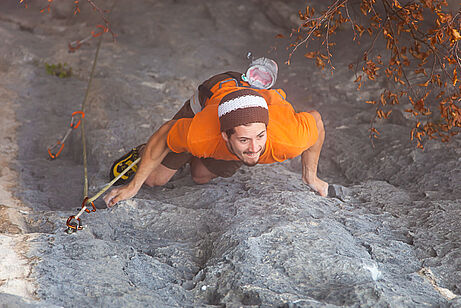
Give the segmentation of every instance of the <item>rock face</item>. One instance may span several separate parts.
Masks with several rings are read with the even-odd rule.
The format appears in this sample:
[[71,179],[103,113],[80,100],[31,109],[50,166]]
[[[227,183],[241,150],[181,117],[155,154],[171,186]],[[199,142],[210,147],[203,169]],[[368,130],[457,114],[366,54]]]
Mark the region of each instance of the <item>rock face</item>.
[[[461,273],[459,259],[461,158],[461,142],[459,137],[449,144],[428,143],[422,152],[409,143],[407,121],[395,119],[380,124],[382,135],[373,148],[367,136],[372,112],[356,92],[347,68],[347,56],[353,57],[353,49],[338,50],[335,75],[323,74],[296,55],[290,67],[282,65],[287,56],[284,43],[276,43],[272,38],[295,20],[291,15],[277,16],[276,5],[258,1],[135,1],[118,1],[111,16],[112,27],[119,35],[115,44],[108,35],[104,38],[88,102],[85,122],[88,147],[90,196],[106,185],[111,162],[132,147],[143,142],[166,120],[170,119],[199,84],[213,74],[228,70],[245,70],[247,51],[276,58],[281,66],[277,87],[285,88],[290,102],[299,110],[318,109],[324,118],[327,136],[320,163],[320,176],[332,184],[327,199],[316,195],[302,182],[299,159],[266,166],[243,167],[231,178],[214,180],[206,185],[194,185],[187,169],[181,171],[164,187],[142,188],[136,197],[108,210],[100,199],[96,202],[97,212],[82,215],[84,229],[69,235],[64,232],[67,216],[76,214],[82,201],[83,176],[80,131],[72,132],[59,159],[47,160],[46,148],[66,132],[72,112],[81,108],[97,41],[93,39],[72,55],[67,52],[67,42],[86,36],[99,21],[89,8],[76,18],[67,17],[65,4],[51,15],[40,15],[33,4],[29,10],[16,8],[14,0],[1,4],[0,23],[0,86],[17,93],[15,118],[21,125],[17,132],[18,155],[16,168],[20,176],[16,196],[31,209],[26,216],[25,242],[30,248],[28,255],[36,288],[34,300],[0,292],[0,302],[11,306],[38,307],[114,306],[119,307],[242,307],[461,307]],[[73,67],[73,77],[60,78],[46,74],[44,64],[61,62]],[[287,6],[293,8],[294,16],[304,1],[285,1],[280,14],[288,14]],[[377,95],[379,88],[364,88],[366,95]],[[279,44],[276,53],[267,53],[275,44]],[[350,42],[344,35],[344,46]]]

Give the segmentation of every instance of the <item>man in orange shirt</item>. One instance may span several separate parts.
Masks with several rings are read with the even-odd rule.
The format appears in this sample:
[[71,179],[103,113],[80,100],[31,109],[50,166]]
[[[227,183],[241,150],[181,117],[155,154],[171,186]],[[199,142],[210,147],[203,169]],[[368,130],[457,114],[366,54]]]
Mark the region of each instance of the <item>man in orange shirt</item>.
[[271,163],[283,161],[301,155],[302,163],[302,180],[321,196],[327,196],[328,184],[317,177],[318,162],[325,135],[324,127],[320,114],[316,111],[296,113],[290,104],[285,100],[286,96],[283,90],[267,89],[275,83],[276,73],[276,63],[263,57],[262,65],[252,65],[245,75],[234,72],[229,72],[212,77],[201,85],[198,92],[190,99],[172,119],[161,126],[150,138],[146,145],[139,146],[113,164],[111,171],[111,179],[120,173],[138,155],[142,155],[139,167],[135,170],[133,179],[129,182],[129,176],[121,181],[129,183],[119,188],[115,188],[103,198],[109,208],[118,202],[133,197],[144,183],[149,186],[160,186],[166,184],[180,167],[189,162],[192,179],[199,184],[207,183],[214,178],[232,176],[242,165],[253,166],[259,163]]

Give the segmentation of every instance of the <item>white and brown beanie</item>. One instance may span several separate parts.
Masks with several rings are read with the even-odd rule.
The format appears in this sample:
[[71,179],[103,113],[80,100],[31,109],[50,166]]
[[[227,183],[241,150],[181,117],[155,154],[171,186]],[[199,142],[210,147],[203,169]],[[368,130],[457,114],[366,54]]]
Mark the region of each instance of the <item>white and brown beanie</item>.
[[269,121],[269,115],[267,102],[262,95],[255,91],[250,89],[242,89],[230,93],[224,96],[218,106],[218,114],[222,132],[237,126],[252,123],[264,123],[267,125]]

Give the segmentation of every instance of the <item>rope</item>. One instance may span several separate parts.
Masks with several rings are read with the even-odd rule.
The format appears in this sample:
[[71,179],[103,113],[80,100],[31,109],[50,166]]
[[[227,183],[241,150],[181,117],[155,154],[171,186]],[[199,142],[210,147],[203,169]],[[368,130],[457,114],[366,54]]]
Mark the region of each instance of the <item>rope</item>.
[[82,208],[79,213],[75,216],[70,216],[77,220],[81,214],[85,211],[87,211],[87,204],[93,203],[98,198],[111,187],[124,175],[142,159],[140,157],[133,162],[116,177],[97,193],[93,196],[94,197],[88,198],[86,197],[82,205]]
[[[83,194],[84,198],[88,197],[88,179],[87,156],[86,146],[85,129],[85,122],[83,118],[81,121],[82,147],[83,155],[84,181],[84,185]],[[86,110],[86,105],[89,95],[90,88],[92,83],[96,65],[99,54],[100,49],[102,42],[103,35],[100,35],[95,55],[93,62],[92,68],[85,95],[82,105],[81,109],[84,114]]]
[[[77,215],[69,217],[66,224],[68,226],[67,233],[71,233],[77,230],[81,230],[82,229],[80,217],[84,212],[96,211],[96,209],[93,202],[112,186],[127,172],[139,162],[141,158],[139,158],[129,165],[126,169],[92,197],[88,199],[88,169],[87,158],[86,143],[85,126],[84,117],[82,117],[81,122],[82,147],[83,155],[84,183],[83,194],[84,198],[81,209]],[[89,94],[94,75],[95,70],[102,42],[103,34],[105,32],[102,32],[99,39],[90,74],[84,99],[83,100],[81,110],[83,114],[85,114],[87,101],[88,101]],[[115,0],[110,11],[112,12],[116,3]],[[92,207],[92,211],[87,208],[90,203]],[[72,223],[74,219],[78,222],[78,224]]]
[[106,191],[118,181],[121,177],[133,167],[141,160],[141,157],[140,157],[137,159],[132,163],[120,174],[110,182],[102,189],[92,197],[87,200],[87,204],[88,203],[95,201],[98,198]]

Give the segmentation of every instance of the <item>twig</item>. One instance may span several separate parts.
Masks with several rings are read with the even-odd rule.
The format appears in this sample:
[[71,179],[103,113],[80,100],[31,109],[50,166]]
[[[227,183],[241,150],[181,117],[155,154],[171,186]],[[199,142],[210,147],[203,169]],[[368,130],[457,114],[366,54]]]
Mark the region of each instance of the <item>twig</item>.
[[[290,62],[290,60],[295,51],[297,50],[300,45],[302,45],[308,41],[313,33],[327,20],[331,18],[330,14],[334,7],[337,8],[335,7],[341,6],[337,4],[342,0],[337,0],[334,4],[330,6],[328,10],[324,14],[319,17],[315,18],[310,18],[306,20],[304,24],[306,24],[310,22],[316,22],[316,26],[311,29],[306,37],[301,41],[295,44],[295,45],[292,51],[290,52],[288,62]],[[343,0],[342,4],[341,5],[349,1],[347,0]],[[297,29],[299,30],[301,27]]]

